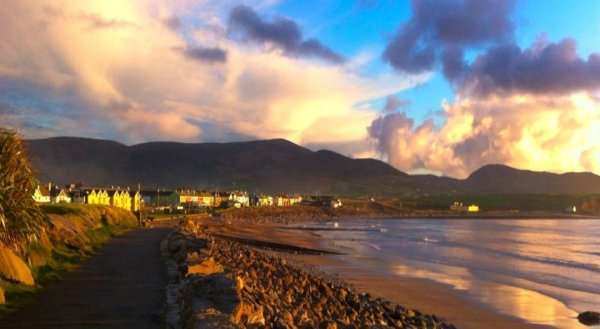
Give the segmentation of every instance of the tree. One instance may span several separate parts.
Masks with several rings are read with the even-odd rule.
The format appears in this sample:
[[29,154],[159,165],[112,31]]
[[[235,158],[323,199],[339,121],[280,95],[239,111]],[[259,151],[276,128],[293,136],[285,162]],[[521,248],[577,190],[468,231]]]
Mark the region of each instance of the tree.
[[36,237],[46,224],[46,219],[32,197],[38,183],[34,175],[22,141],[16,132],[6,129],[0,128],[0,240],[6,244],[17,242],[27,238]]

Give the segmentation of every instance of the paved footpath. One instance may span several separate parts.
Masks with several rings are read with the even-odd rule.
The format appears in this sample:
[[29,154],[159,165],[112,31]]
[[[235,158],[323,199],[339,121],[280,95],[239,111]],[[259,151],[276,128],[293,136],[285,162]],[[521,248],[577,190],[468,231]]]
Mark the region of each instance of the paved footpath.
[[166,279],[159,249],[160,242],[170,230],[166,228],[156,228],[154,229],[139,229],[114,238],[106,245],[99,250],[98,254],[83,263],[79,269],[69,273],[61,280],[50,285],[38,296],[37,301],[14,314],[0,321],[0,328],[79,328],[83,329],[102,328],[161,328],[160,314],[164,296],[163,290],[166,284]]

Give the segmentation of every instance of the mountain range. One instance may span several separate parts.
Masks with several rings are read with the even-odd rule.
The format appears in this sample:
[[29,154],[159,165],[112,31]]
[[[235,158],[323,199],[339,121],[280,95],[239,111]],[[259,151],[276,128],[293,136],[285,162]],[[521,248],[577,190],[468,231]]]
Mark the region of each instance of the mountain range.
[[458,179],[428,175],[409,175],[396,169],[384,162],[372,159],[352,159],[328,150],[313,151],[283,139],[225,143],[196,143],[152,142],[129,146],[112,141],[72,137],[57,137],[48,139],[28,140],[26,144],[32,164],[42,182],[61,184],[80,182],[87,186],[142,186],[148,188],[187,188],[228,190],[233,189],[244,189],[259,193],[293,192],[307,194],[371,195],[388,195],[446,193],[485,193],[489,194],[536,193],[571,194],[600,193],[600,177],[591,173],[573,173],[559,174],[521,170],[502,165],[487,165],[474,172],[467,179]]

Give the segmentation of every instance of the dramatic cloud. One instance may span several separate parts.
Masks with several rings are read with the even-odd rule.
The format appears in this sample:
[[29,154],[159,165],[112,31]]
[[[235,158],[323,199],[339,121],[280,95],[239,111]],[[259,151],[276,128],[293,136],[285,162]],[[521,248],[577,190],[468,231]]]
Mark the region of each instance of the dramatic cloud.
[[600,102],[583,92],[564,96],[518,95],[459,100],[451,104],[447,103],[443,105],[446,123],[438,129],[430,120],[416,126],[413,121],[402,113],[387,114],[373,121],[368,133],[376,142],[379,150],[394,166],[407,171],[426,169],[460,177],[465,177],[480,166],[491,163],[503,163],[518,167],[536,170],[569,171],[591,171],[600,172],[600,150],[597,145],[600,135]]
[[465,47],[482,46],[492,43],[510,41],[513,36],[514,25],[510,18],[510,14],[514,6],[514,1],[508,0],[412,0],[412,16],[410,20],[402,25],[384,51],[383,58],[399,71],[410,73],[417,73],[432,70],[437,62],[443,58],[444,72],[452,76],[459,70],[462,63],[462,53]]
[[[580,57],[577,53],[575,40],[567,39],[557,43],[551,43],[540,37],[530,48],[522,49],[513,42],[513,24],[510,17],[515,1],[477,0],[445,0],[441,1],[415,0],[412,3],[413,13],[410,20],[403,24],[382,55],[397,71],[415,73],[436,69],[436,64],[440,63],[443,74],[456,88],[458,93],[474,95],[521,92],[540,93],[569,93],[584,90],[591,90],[600,86],[600,54],[596,53],[589,56],[587,60]],[[464,59],[465,50],[476,50],[487,47],[471,64]]]
[[[426,170],[463,177],[483,165],[491,163],[502,163],[535,170],[572,171],[583,170],[600,172],[599,150],[596,145],[600,134],[600,101],[592,95],[600,88],[600,54],[594,52],[585,59],[578,55],[575,41],[569,38],[553,44],[541,36],[530,48],[523,49],[514,43],[514,25],[510,17],[515,1],[447,0],[441,1],[413,0],[412,5],[413,11],[411,19],[401,26],[385,50],[383,58],[398,71],[415,73],[440,69],[455,89],[457,101],[442,104],[444,122],[439,126],[430,120],[417,124],[404,113],[398,113],[395,106],[372,122],[368,131],[382,157],[400,169],[408,171]],[[467,50],[476,53],[472,61],[465,60]]]
[[[0,103],[7,104],[1,112],[0,124],[23,129],[28,137],[44,137],[50,135],[76,135],[117,139],[126,143],[160,139],[190,141],[223,141],[229,138],[284,138],[308,145],[344,145],[344,152],[366,152],[367,125],[376,118],[377,108],[355,107],[375,98],[384,97],[423,82],[429,75],[409,77],[388,74],[361,76],[353,68],[307,59],[302,54],[324,57],[323,45],[301,38],[291,47],[297,56],[247,46],[229,38],[227,33],[230,9],[238,5],[231,2],[173,2],[147,1],[125,2],[119,0],[77,1],[30,0],[7,3],[0,12]],[[93,29],[89,17],[101,18]],[[193,18],[197,24],[184,25]],[[251,6],[257,10],[265,2]],[[184,17],[192,13],[199,16]]]
[[230,24],[229,28],[232,33],[239,33],[245,38],[259,43],[272,45],[282,49],[285,53],[295,56],[311,56],[320,58],[335,63],[341,63],[345,61],[344,57],[338,54],[315,39],[304,40],[300,27],[292,20],[285,18],[278,18],[271,22],[264,21],[253,9],[247,6],[241,5],[232,10],[230,16]]
[[460,88],[464,93],[476,94],[529,92],[534,93],[569,93],[584,90],[592,90],[600,88],[600,53],[592,53],[587,60],[582,59],[577,53],[575,40],[567,39],[557,43],[548,43],[542,38],[530,48],[522,50],[516,45],[508,45],[492,47],[483,54],[477,57],[474,62],[464,73]]

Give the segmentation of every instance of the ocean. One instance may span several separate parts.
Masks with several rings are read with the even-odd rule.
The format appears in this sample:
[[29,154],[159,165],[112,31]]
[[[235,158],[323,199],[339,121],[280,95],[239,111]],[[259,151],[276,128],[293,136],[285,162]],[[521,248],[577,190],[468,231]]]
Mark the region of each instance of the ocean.
[[487,220],[468,219],[462,220],[403,219],[399,220],[356,220],[310,225],[301,225],[320,235],[326,246],[344,252],[339,258],[354,267],[366,271],[372,271],[391,280],[401,277],[427,279],[451,287],[462,296],[478,303],[495,312],[517,317],[529,323],[547,325],[558,328],[586,328],[577,321],[576,317],[579,312],[590,310],[600,311],[600,220]]

